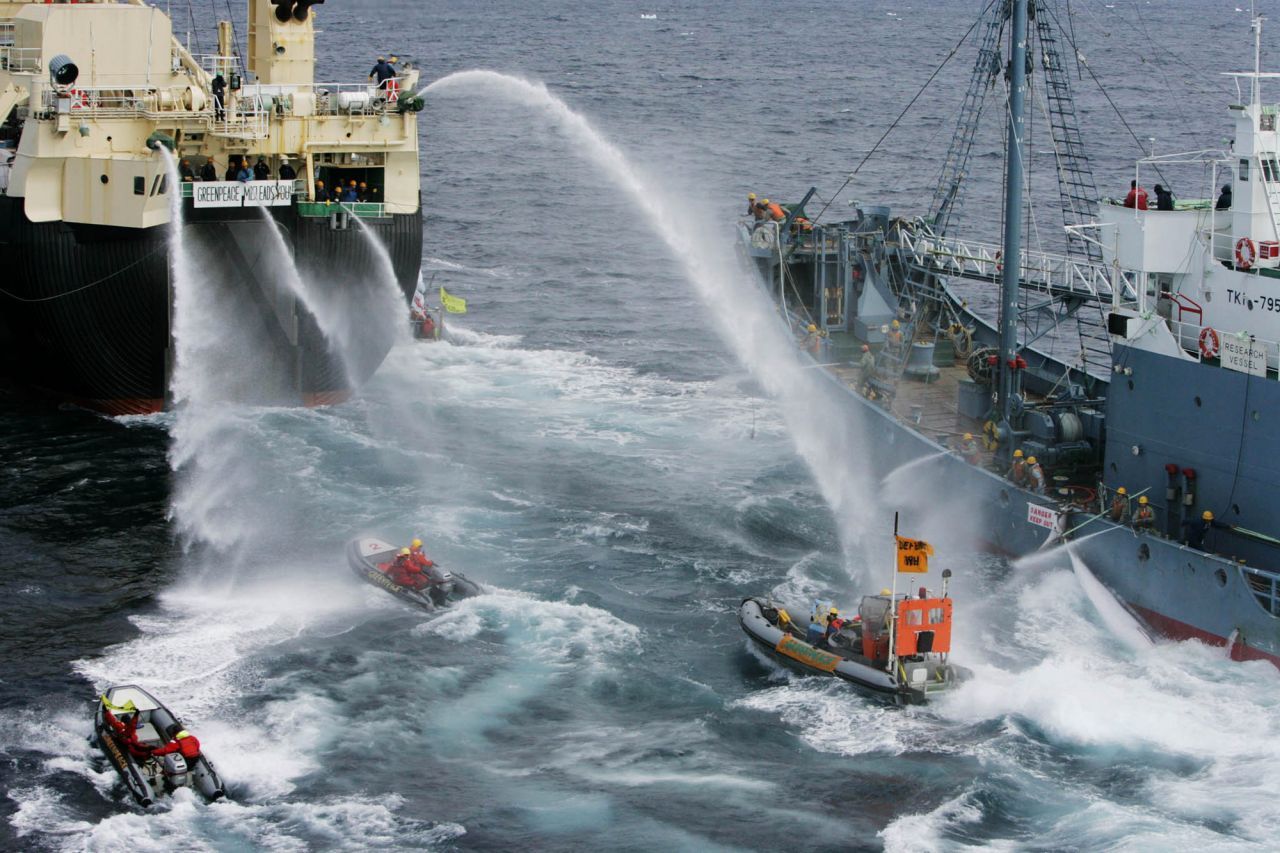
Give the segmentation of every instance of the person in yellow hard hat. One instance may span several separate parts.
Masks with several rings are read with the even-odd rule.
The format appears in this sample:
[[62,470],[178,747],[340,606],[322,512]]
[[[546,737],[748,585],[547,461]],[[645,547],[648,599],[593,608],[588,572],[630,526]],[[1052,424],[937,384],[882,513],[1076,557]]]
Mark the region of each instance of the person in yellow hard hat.
[[752,192],[747,194],[747,206],[746,215],[756,215],[756,202],[757,198],[756,193]]
[[1129,505],[1126,488],[1122,486],[1116,489],[1112,502],[1109,514],[1110,519],[1115,522],[1123,524],[1129,519]]
[[981,450],[972,433],[965,432],[963,436],[962,442],[960,446],[960,454],[965,461],[972,465],[978,465],[981,461]]
[[419,538],[415,537],[412,541],[410,547],[410,555],[413,561],[420,569],[425,570],[434,566],[434,562],[425,556],[423,550],[423,541]]
[[1134,528],[1140,530],[1153,528],[1154,524],[1154,513],[1150,505],[1146,495],[1140,495],[1137,501],[1138,505],[1133,516],[1133,524]]
[[867,392],[870,384],[875,377],[876,360],[875,355],[868,344],[864,343],[861,347],[861,356],[858,363],[859,375],[859,388],[865,396]]
[[1021,487],[1027,485],[1027,467],[1022,449],[1016,449],[1013,454],[1012,462],[1008,474],[1009,479],[1017,486]]
[[414,560],[410,547],[404,547],[399,550],[394,561],[386,570],[387,577],[396,584],[413,589],[419,589],[429,581]]
[[824,645],[829,645],[831,638],[841,630],[845,624],[839,613],[838,609],[833,606],[829,611],[826,632],[824,639]]
[[1230,526],[1216,520],[1212,511],[1205,509],[1199,519],[1188,519],[1183,521],[1184,535],[1186,544],[1196,549],[1207,550],[1205,546],[1205,537],[1212,528],[1226,528]]
[[1027,468],[1028,487],[1035,493],[1041,495],[1045,494],[1046,486],[1046,476],[1036,457],[1029,457],[1026,462]]
[[891,354],[900,355],[904,346],[904,336],[902,331],[900,322],[895,319],[892,322],[886,335],[886,348]]

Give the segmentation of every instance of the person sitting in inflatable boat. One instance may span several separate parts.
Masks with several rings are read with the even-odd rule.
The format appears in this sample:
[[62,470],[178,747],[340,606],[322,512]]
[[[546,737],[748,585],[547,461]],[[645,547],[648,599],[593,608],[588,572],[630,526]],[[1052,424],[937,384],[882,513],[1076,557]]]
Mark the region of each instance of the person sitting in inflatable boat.
[[417,590],[421,589],[430,583],[430,579],[424,572],[422,567],[413,557],[410,548],[406,547],[399,551],[393,563],[385,569],[387,577],[396,584]]

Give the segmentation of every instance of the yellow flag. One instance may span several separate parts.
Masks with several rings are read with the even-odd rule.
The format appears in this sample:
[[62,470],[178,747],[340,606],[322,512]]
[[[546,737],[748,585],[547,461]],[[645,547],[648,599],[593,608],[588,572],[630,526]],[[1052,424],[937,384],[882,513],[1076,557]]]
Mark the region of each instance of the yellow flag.
[[934,553],[932,546],[923,540],[910,539],[905,537],[897,536],[897,555],[898,573],[928,573],[928,557]]
[[128,700],[122,705],[115,705],[107,698],[105,694],[102,694],[101,701],[107,708],[113,711],[126,712],[132,712],[137,710],[136,706],[132,700]]
[[464,299],[454,296],[448,294],[444,287],[440,287],[440,299],[442,305],[448,313],[457,314],[466,314],[466,302]]

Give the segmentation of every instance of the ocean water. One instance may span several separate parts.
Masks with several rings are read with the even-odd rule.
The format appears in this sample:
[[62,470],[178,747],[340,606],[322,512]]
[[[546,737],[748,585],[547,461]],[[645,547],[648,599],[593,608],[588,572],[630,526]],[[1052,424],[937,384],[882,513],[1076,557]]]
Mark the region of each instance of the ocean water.
[[[1201,644],[1149,641],[1065,553],[1010,563],[940,542],[941,562],[955,571],[957,653],[977,678],[928,708],[893,709],[837,683],[789,675],[750,651],[733,614],[746,594],[832,598],[847,606],[887,581],[888,527],[908,474],[882,483],[868,473],[873,448],[844,433],[729,252],[729,228],[749,190],[788,202],[815,184],[835,216],[855,200],[923,213],[948,142],[973,55],[962,48],[847,188],[835,192],[971,24],[982,3],[594,4],[335,1],[320,7],[320,78],[361,80],[379,51],[419,62],[431,87],[422,118],[427,280],[469,299],[469,314],[449,319],[453,344],[398,344],[360,396],[338,407],[298,410],[240,405],[209,361],[237,346],[229,331],[178,322],[193,358],[179,376],[188,406],[158,417],[113,419],[0,399],[0,681],[7,725],[0,732],[0,837],[10,850],[543,849],[1251,849],[1271,847],[1280,823],[1279,677],[1267,663],[1233,664]],[[1217,73],[1252,64],[1247,15],[1230,2],[1071,4],[1082,56],[1146,148],[1170,153],[1223,146],[1234,85]],[[229,785],[230,801],[207,805],[184,796],[145,812],[132,806],[88,738],[95,691],[121,681],[146,685],[186,718]],[[341,549],[359,533],[400,541],[420,533],[434,559],[483,583],[486,593],[435,616],[416,612],[349,575]],[[1139,146],[1083,71],[1080,108],[1103,192],[1125,190]],[[999,127],[980,137],[966,224],[976,234],[997,231]],[[1049,173],[1031,181],[1046,201],[1037,225],[1051,243],[1054,196]],[[1211,195],[1206,175],[1167,173],[1182,197]]]

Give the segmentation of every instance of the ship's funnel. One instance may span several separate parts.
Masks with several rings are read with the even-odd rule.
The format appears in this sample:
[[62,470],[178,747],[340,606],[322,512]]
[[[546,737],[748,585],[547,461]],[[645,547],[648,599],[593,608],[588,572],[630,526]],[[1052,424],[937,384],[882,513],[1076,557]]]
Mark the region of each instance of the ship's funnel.
[[69,86],[74,84],[78,77],[78,67],[66,54],[58,54],[49,60],[48,67],[52,81],[58,86]]
[[293,19],[301,23],[307,19],[309,8],[313,5],[322,4],[325,0],[270,0],[275,7],[275,17],[282,23],[286,23]]

